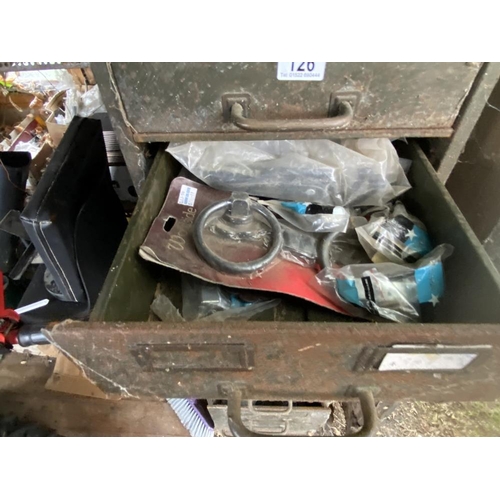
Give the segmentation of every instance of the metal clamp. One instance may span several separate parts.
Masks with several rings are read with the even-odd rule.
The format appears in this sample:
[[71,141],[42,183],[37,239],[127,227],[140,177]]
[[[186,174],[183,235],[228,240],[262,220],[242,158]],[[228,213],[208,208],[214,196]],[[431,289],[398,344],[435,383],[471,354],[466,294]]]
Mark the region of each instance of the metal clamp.
[[[248,196],[244,193],[234,193],[230,199],[212,204],[206,207],[199,215],[196,219],[193,226],[193,236],[195,245],[198,252],[212,267],[222,272],[230,274],[245,274],[263,270],[266,267],[274,260],[281,250],[283,242],[283,238],[280,226],[276,218],[268,209],[257,203],[251,202]],[[270,226],[272,243],[268,251],[263,257],[247,262],[234,262],[226,260],[215,253],[206,245],[203,235],[205,227],[207,223],[213,214],[225,208],[227,209],[224,217],[229,220],[236,226],[248,222],[252,211],[259,213],[267,222]]]
[[276,120],[267,121],[250,118],[244,116],[244,107],[239,103],[234,103],[231,107],[231,121],[238,127],[244,130],[251,131],[281,132],[304,131],[324,131],[333,130],[345,127],[352,121],[354,113],[351,105],[347,100],[339,102],[339,112],[338,116],[314,119]]
[[[241,412],[242,394],[241,390],[235,390],[228,395],[228,404],[227,409],[228,421],[228,425],[231,432],[235,437],[281,437],[281,435],[262,434],[249,430],[243,423],[241,417]],[[368,437],[374,434],[378,425],[378,420],[373,393],[367,389],[359,389],[352,391],[352,395],[357,397],[360,401],[363,418],[363,425],[360,430],[352,434],[349,434],[345,437]]]

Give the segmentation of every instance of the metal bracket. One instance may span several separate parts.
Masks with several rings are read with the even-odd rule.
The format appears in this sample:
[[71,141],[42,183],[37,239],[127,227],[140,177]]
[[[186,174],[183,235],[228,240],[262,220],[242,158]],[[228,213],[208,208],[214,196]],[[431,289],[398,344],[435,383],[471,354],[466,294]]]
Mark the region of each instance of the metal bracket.
[[350,385],[352,386],[348,386],[345,392],[345,396],[349,398],[357,398],[360,391],[361,392],[371,392],[374,396],[378,394],[380,392],[380,388],[376,386],[371,385],[369,386],[356,386]]
[[330,101],[328,109],[328,116],[331,117],[337,116],[341,111],[340,107],[343,102],[347,102],[351,105],[353,112],[354,117],[356,116],[356,112],[358,107],[361,100],[362,94],[360,91],[348,91],[344,92],[336,92],[332,93],[330,97]]
[[230,123],[232,122],[231,113],[231,109],[234,104],[239,103],[243,108],[243,113],[246,118],[249,114],[250,100],[250,94],[244,93],[239,94],[226,94],[222,95],[222,108],[223,118],[224,122]]
[[222,398],[226,399],[237,391],[241,394],[243,398],[248,399],[248,386],[243,383],[222,383],[218,385],[218,391]]

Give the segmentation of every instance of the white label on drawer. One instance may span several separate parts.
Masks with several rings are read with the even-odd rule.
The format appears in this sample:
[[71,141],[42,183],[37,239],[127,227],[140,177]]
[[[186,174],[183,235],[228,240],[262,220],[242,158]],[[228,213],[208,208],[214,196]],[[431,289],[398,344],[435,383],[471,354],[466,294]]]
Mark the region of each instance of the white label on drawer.
[[379,371],[426,370],[426,371],[455,370],[459,370],[463,369],[471,363],[478,355],[474,353],[466,354],[452,353],[454,354],[438,353],[387,353],[383,359],[379,367]]
[[[399,352],[389,353],[385,355],[379,367],[379,371],[400,371],[419,370],[430,371],[453,370],[461,370],[467,367],[481,352],[485,352],[492,349],[492,345],[466,345],[450,346],[437,344],[433,347],[438,349],[442,352],[436,353],[423,353]],[[417,349],[429,349],[430,346],[425,344],[395,344],[391,348],[408,350]],[[445,350],[458,350],[456,349],[476,351],[468,353],[466,352],[460,353],[454,352],[446,353]]]
[[182,185],[179,194],[178,200],[178,204],[188,206],[193,206],[196,198],[197,192],[197,188],[185,185]]
[[277,80],[292,80],[315,81],[322,81],[324,78],[326,62],[278,62],[277,75]]

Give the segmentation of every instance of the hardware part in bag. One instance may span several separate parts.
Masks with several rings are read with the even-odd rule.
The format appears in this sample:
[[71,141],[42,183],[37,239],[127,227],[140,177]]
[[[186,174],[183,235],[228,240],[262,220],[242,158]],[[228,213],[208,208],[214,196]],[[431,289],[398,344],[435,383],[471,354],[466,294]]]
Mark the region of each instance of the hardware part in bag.
[[360,242],[373,262],[392,262],[401,264],[408,263],[414,263],[429,253],[432,249],[432,245],[426,229],[422,222],[407,212],[403,204],[398,201],[393,206],[372,214],[368,223],[356,229]]
[[[279,253],[270,265],[261,271],[248,274],[236,274],[226,273],[212,267],[198,252],[194,241],[193,230],[196,220],[206,207],[222,201],[230,203],[231,193],[219,191],[182,177],[178,177],[173,180],[162,208],[153,222],[147,235],[139,250],[140,256],[146,260],[192,275],[205,281],[233,288],[258,290],[281,293],[304,299],[335,311],[344,312],[343,308],[333,304],[312,285],[316,270],[287,261]],[[237,240],[206,229],[203,235],[209,246],[216,242],[219,247],[217,252],[230,262],[252,262],[269,252],[261,241],[241,239]]]
[[[330,206],[356,206],[383,205],[400,195],[411,187],[399,162],[378,161],[329,140],[300,140],[296,141],[241,141],[193,142],[182,144],[171,143],[166,150],[194,175],[214,188],[227,191],[240,191],[262,197],[299,202],[307,202]],[[389,140],[381,143],[375,142],[373,148],[394,149]]]
[[[49,283],[51,293],[47,290],[35,299],[56,296],[59,300],[54,307],[63,302],[78,303],[78,314],[88,312],[95,302],[102,286],[126,227],[126,218],[122,207],[112,186],[100,121],[86,118],[75,117],[70,125],[40,181],[34,194],[21,215],[22,223],[48,271],[47,275],[37,277],[38,290],[44,290],[45,286],[38,287],[41,282]],[[40,312],[49,315],[45,319],[60,319],[50,315],[56,312],[49,307]]]
[[[264,207],[250,200],[249,196],[244,193],[233,193],[230,199],[217,202],[204,208],[202,212],[196,217],[193,227],[194,243],[199,254],[214,268],[222,272],[233,274],[243,274],[263,271],[266,267],[270,265],[279,253],[283,243],[280,225],[274,215]],[[271,242],[266,253],[258,258],[252,260],[235,262],[227,259],[211,248],[205,230],[209,223],[219,211],[224,211],[223,217],[218,220],[224,225],[220,231],[223,236],[230,234],[230,238],[239,241],[247,239],[251,241],[256,239],[255,234],[260,235],[269,232]],[[255,214],[260,215],[266,222],[271,230],[256,229],[257,220]]]
[[321,212],[322,206],[295,202],[283,202],[275,200],[269,200],[260,202],[288,222],[303,231],[316,233],[327,232],[345,232],[349,224],[351,214],[349,210],[342,207],[327,207],[328,212]]
[[[0,220],[3,220],[11,210],[22,210],[25,196],[25,186],[28,176],[28,170],[31,159],[31,155],[26,152],[0,152]],[[15,250],[19,239],[12,235],[0,230],[0,271],[6,273],[10,271],[15,263]]]
[[321,268],[325,268],[339,266],[344,266],[352,264],[359,264],[371,262],[369,258],[362,246],[360,244],[355,229],[351,228],[346,232],[331,233],[324,236],[319,246],[319,261]]
[[282,229],[283,241],[283,246],[281,254],[282,257],[287,260],[306,267],[315,267],[318,256],[318,235],[309,233],[302,231],[283,221],[280,221],[280,225]]
[[[444,275],[442,261],[454,251],[450,245],[440,245],[414,266],[406,266],[392,263],[366,264],[358,264],[350,265],[340,268],[325,268],[316,278],[318,282],[334,302],[346,302],[358,307],[356,316],[370,318],[363,310],[367,311],[372,315],[398,322],[406,322],[417,321],[421,320],[421,304],[429,303],[436,308],[444,293]],[[349,313],[357,310],[349,307]]]
[[367,263],[371,261],[360,243],[355,229],[368,223],[365,217],[354,215],[350,217],[348,227],[345,232],[333,232],[324,235],[319,244],[318,255],[318,262],[322,268],[343,266],[353,264]]
[[182,274],[181,278],[182,288],[182,317],[188,321],[196,320],[209,315],[218,311],[222,311],[231,307],[231,299],[224,294],[221,286],[203,281],[186,274]]
[[269,300],[252,293],[239,290],[234,290],[201,280],[186,274],[182,274],[182,318],[187,321],[196,320],[216,321],[233,320],[246,320],[266,310],[276,307],[279,303],[280,299],[273,299]]

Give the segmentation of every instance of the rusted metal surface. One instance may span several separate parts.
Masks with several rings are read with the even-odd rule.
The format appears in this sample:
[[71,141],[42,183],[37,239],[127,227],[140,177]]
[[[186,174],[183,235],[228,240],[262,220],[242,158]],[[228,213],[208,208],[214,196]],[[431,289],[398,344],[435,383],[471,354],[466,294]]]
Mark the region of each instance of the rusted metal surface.
[[[282,433],[267,433],[257,432],[248,428],[242,420],[242,390],[235,390],[229,397],[227,409],[228,426],[233,436],[238,437],[266,437],[270,435],[277,437],[286,436]],[[378,424],[378,418],[373,395],[370,390],[358,390],[354,395],[359,398],[361,410],[363,417],[363,426],[356,432],[346,434],[346,437],[368,437],[375,434]],[[304,433],[299,436],[306,437],[310,435]]]
[[136,191],[140,193],[151,163],[147,158],[144,146],[136,143],[134,137],[135,129],[128,122],[124,113],[122,99],[116,87],[116,82],[109,63],[92,63],[91,68],[99,87],[104,104],[108,113],[122,153]]
[[414,143],[411,150],[413,163],[409,173],[409,179],[413,187],[404,198],[405,203],[409,210],[424,221],[434,244],[448,243],[454,247],[454,254],[444,262],[446,292],[439,306],[432,310],[432,315],[426,317],[426,321],[432,322],[473,323],[500,323],[500,308],[496,306],[500,303],[500,276],[488,255],[445,187],[439,180],[435,171],[420,148]]
[[329,131],[344,128],[353,120],[353,110],[349,102],[345,102],[339,114],[333,117],[329,117],[309,120],[305,119],[260,121],[247,116],[241,104],[235,103],[231,108],[231,117],[232,121],[237,127],[247,131],[268,132],[284,132],[303,131],[316,132]]
[[413,137],[450,137],[453,133],[453,128],[449,128],[438,128],[418,129],[404,128],[382,129],[365,129],[361,132],[354,129],[338,129],[334,133],[321,131],[317,132],[304,131],[300,132],[245,132],[237,131],[230,134],[225,132],[203,133],[204,134],[196,133],[190,134],[188,138],[185,133],[138,133],[133,135],[134,140],[139,143],[150,142],[174,142],[199,141],[203,140],[212,141],[237,140],[290,140],[325,139],[372,138],[378,138],[382,137],[394,139],[404,137],[410,138]]
[[[357,136],[361,137],[374,136],[395,137],[395,134],[417,137],[450,135],[459,110],[475,79],[482,63],[327,63],[324,81],[277,81],[277,63],[112,63],[112,69],[125,111],[124,118],[132,125],[135,141],[197,140],[289,139]],[[347,130],[303,132],[243,132],[228,118],[224,108],[223,95],[244,95],[248,97],[247,115],[258,121],[323,119],[334,115],[334,107],[337,97],[346,93],[359,95],[353,119]]]
[[158,154],[151,169],[151,174],[146,180],[144,187],[144,194],[140,197],[133,215],[128,226],[102,289],[91,315],[91,320],[110,321],[144,321],[148,319],[150,305],[153,300],[157,282],[154,271],[158,271],[158,266],[147,266],[138,254],[138,249],[146,237],[152,222],[162,207],[170,183],[177,174],[180,168],[170,156],[163,152]]
[[500,82],[495,88],[485,104],[483,112],[467,143],[466,147],[447,184],[448,189],[467,219],[472,228],[498,269],[500,269],[500,203],[498,193],[498,187],[500,183],[500,150],[498,138],[500,134]]
[[437,139],[431,140],[433,152],[437,159],[431,159],[437,166],[438,175],[442,183],[447,182],[455,166],[469,139],[473,130],[488,102],[489,97],[498,81],[500,76],[500,63],[484,63],[462,107],[454,127],[455,131],[450,139]]
[[[240,405],[242,423],[248,428],[256,432],[268,435],[299,436],[315,434],[327,421],[331,414],[331,409],[328,405],[318,404],[314,405],[310,404],[290,401],[273,403],[249,401]],[[208,403],[208,409],[215,425],[216,432],[224,436],[229,437],[233,435],[229,428],[228,421],[228,408],[224,399]]]
[[[177,324],[155,323],[89,323],[68,321],[53,327],[48,332],[52,342],[81,366],[88,377],[106,392],[118,393],[124,396],[160,399],[167,397],[190,397],[225,398],[230,391],[241,390],[243,399],[318,401],[350,398],[353,388],[370,388],[378,400],[394,400],[408,398],[433,401],[468,400],[490,400],[500,397],[500,325],[428,325],[369,324],[257,322],[211,324],[204,322]],[[461,370],[447,372],[419,371],[380,371],[375,368],[360,371],[355,369],[358,358],[367,347],[388,347],[401,344],[465,346],[490,346],[491,355]],[[224,353],[205,363],[198,357],[200,345],[222,354],[236,346],[247,355],[248,364],[230,367]],[[135,351],[138,345],[149,346],[154,353],[156,364],[152,369],[145,369],[138,361]],[[163,353],[176,351],[184,356],[183,366],[176,370],[173,359]]]

